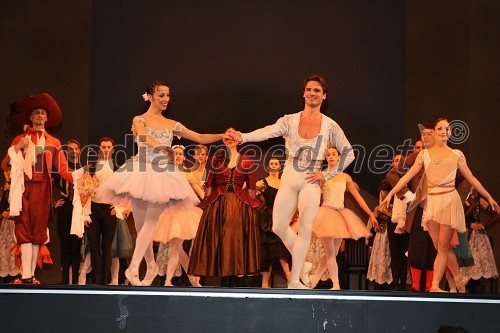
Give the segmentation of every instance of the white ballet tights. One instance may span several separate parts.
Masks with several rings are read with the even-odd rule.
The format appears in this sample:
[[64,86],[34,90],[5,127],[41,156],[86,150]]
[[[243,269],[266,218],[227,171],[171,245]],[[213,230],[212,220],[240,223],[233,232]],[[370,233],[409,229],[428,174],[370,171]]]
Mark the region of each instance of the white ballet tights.
[[20,245],[21,249],[21,262],[22,278],[25,279],[33,277],[36,268],[38,256],[40,245],[35,245],[31,243],[24,243]]
[[[318,182],[310,184],[305,181],[306,172],[297,172],[292,165],[286,165],[281,180],[280,187],[276,197],[273,209],[273,232],[279,236],[289,251],[292,255],[292,266],[290,282],[298,281],[302,267],[306,258],[310,242],[311,229],[319,207],[320,199],[320,188]],[[297,207],[299,212],[299,230],[297,235],[290,226],[291,219]]]
[[165,207],[165,204],[152,203],[138,199],[132,199],[132,208],[137,234],[136,244],[129,268],[133,274],[137,275],[139,266],[143,258],[145,259],[148,264],[154,262],[154,257],[152,237],[155,226],[161,214]]
[[342,242],[342,238],[336,238],[326,237],[321,239],[324,247],[326,260],[326,265],[331,279],[335,287],[339,287],[338,266],[336,259],[338,252]]

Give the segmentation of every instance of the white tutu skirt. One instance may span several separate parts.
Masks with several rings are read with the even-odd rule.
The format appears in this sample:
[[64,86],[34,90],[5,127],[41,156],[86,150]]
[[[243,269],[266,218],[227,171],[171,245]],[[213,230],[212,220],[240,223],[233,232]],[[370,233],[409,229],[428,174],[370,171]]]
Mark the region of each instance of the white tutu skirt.
[[124,207],[129,207],[132,199],[138,199],[152,203],[167,204],[164,213],[174,213],[193,209],[200,201],[192,189],[184,175],[171,164],[160,165],[129,159],[97,188],[97,194],[107,203]]
[[383,232],[377,232],[374,238],[373,244],[368,267],[367,272],[367,280],[372,281],[378,284],[388,284],[392,283],[393,279],[391,270],[390,266],[391,262],[391,257],[388,238],[387,230],[385,227]]
[[203,212],[201,208],[195,207],[191,210],[170,214],[161,214],[157,224],[153,233],[153,241],[164,243],[168,243],[174,238],[186,240],[190,240],[195,238],[200,220]]
[[474,266],[460,267],[462,274],[463,274],[472,279],[477,280],[482,278],[491,279],[496,279],[498,276],[498,272],[494,256],[488,236],[486,232],[482,232],[475,230],[473,230],[470,237],[469,242],[474,262]]
[[363,237],[370,237],[371,234],[366,225],[352,210],[346,208],[339,210],[326,206],[321,206],[318,211],[318,213],[313,225],[312,229],[318,238],[330,237],[337,238],[350,238],[356,240]]
[[427,194],[427,200],[423,218],[422,221],[422,226],[424,230],[428,230],[427,225],[427,221],[432,220],[444,225],[449,225],[453,228],[462,233],[466,231],[465,217],[462,202],[458,193],[455,189],[454,191],[448,193],[435,195]]

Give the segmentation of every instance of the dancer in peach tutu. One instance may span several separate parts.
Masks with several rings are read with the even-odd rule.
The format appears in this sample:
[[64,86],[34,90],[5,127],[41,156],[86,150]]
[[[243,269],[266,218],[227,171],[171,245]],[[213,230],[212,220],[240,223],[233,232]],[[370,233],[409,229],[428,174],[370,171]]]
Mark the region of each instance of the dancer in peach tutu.
[[[182,246],[184,240],[190,240],[195,238],[201,216],[203,211],[198,207],[193,207],[193,210],[178,213],[161,215],[154,231],[153,236],[154,241],[160,242],[160,246],[158,251],[157,262],[160,267],[165,265],[159,261],[166,261],[166,275],[165,286],[172,286],[172,279],[177,269],[179,262],[187,273],[189,262],[189,258]],[[204,193],[191,173],[185,173],[183,167],[185,159],[184,151],[185,147],[180,145],[173,146],[174,158],[174,162],[189,182],[195,192],[200,198],[204,198]],[[197,277],[188,274],[189,281],[192,285],[197,287],[201,286]],[[152,280],[143,279],[143,285],[151,285]],[[168,252],[168,256],[164,255]]]
[[172,140],[174,136],[182,137],[198,142],[208,144],[222,139],[223,134],[200,134],[188,129],[180,123],[162,116],[162,111],[166,110],[170,99],[170,88],[163,81],[154,81],[149,84],[143,97],[145,101],[150,106],[144,114],[134,117],[132,125],[132,131],[138,146],[138,154],[129,160],[110,177],[98,190],[108,197],[110,203],[116,204],[127,207],[131,204],[136,228],[138,233],[134,252],[130,265],[124,274],[133,286],[142,286],[138,271],[141,262],[144,257],[147,264],[146,282],[152,280],[158,274],[152,246],[152,237],[155,226],[162,212],[170,214],[192,210],[199,200],[186,179],[174,164],[170,156]]
[[[348,174],[342,172],[322,184],[322,194],[323,202],[319,210],[313,225],[312,230],[322,242],[325,251],[325,255],[320,262],[314,275],[311,275],[311,287],[314,288],[324,273],[326,266],[333,284],[333,290],[340,290],[338,271],[338,266],[336,261],[336,257],[343,239],[347,238],[351,238],[356,240],[363,237],[370,237],[371,234],[365,223],[350,209],[344,207],[344,195],[346,190],[351,193],[359,205],[367,214],[369,218],[369,224],[375,227],[378,225],[376,218],[360,194],[356,184]],[[340,159],[340,154],[336,147],[330,147],[327,152],[326,159],[330,169],[335,168]]]
[[474,176],[467,165],[465,157],[461,151],[449,148],[447,144],[450,133],[450,124],[446,118],[440,118],[435,122],[434,133],[437,142],[431,147],[420,152],[415,163],[408,172],[395,186],[381,204],[388,206],[393,195],[399,192],[423,167],[425,170],[427,191],[426,202],[422,226],[428,230],[438,253],[434,262],[434,274],[432,283],[431,292],[443,292],[439,285],[447,266],[453,275],[457,288],[461,292],[465,292],[465,286],[469,279],[461,274],[456,257],[450,246],[450,242],[454,232],[466,232],[464,212],[461,199],[455,188],[456,173],[458,169],[468,182],[476,188],[478,192],[486,198],[494,212],[500,213],[500,208],[498,204]]

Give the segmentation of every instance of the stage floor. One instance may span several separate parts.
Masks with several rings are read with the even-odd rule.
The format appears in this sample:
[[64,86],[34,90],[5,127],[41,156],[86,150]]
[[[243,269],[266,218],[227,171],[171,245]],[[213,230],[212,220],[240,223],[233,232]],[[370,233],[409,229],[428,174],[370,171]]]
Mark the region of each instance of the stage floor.
[[0,326],[2,332],[210,332],[437,332],[445,326],[459,327],[463,329],[442,332],[500,332],[500,299],[499,295],[417,293],[405,292],[304,290],[242,288],[198,288],[67,286],[33,286],[1,285],[0,290]]

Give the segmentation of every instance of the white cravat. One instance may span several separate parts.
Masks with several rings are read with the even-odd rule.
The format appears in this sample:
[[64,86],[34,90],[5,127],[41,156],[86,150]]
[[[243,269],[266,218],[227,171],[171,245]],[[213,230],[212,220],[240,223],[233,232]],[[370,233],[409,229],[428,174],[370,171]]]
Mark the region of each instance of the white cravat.
[[43,134],[39,137],[37,133],[37,141],[35,145],[31,139],[31,135],[25,135],[29,140],[28,146],[26,150],[26,154],[24,160],[23,168],[25,173],[29,179],[32,179],[32,168],[36,162],[36,156],[43,153],[45,148],[45,135]]

